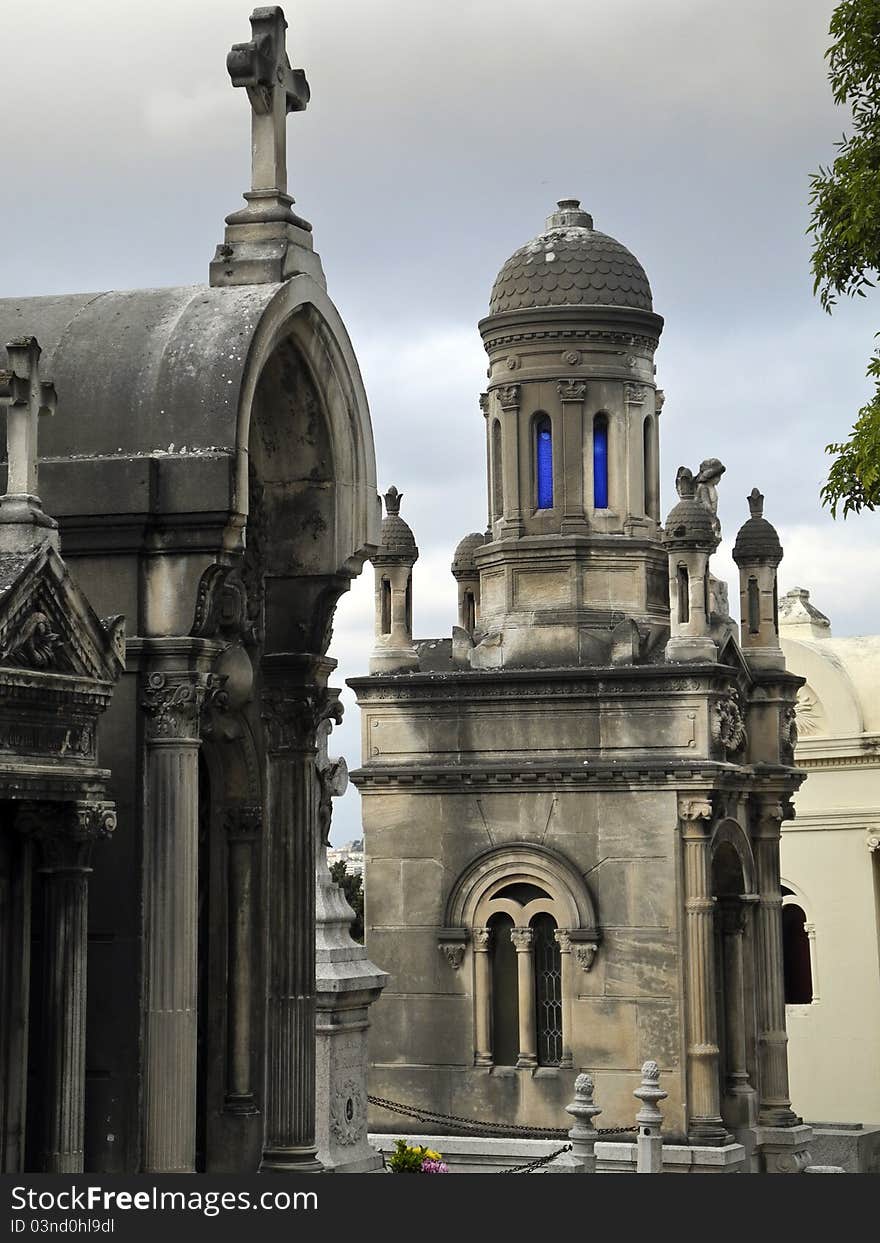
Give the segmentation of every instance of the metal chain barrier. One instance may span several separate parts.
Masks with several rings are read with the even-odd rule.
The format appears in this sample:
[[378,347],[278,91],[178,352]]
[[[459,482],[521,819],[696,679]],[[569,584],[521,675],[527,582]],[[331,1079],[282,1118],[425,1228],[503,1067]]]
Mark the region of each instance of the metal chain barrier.
[[[379,1097],[368,1095],[369,1103],[388,1111],[409,1117],[432,1126],[439,1124],[451,1125],[460,1130],[475,1131],[503,1136],[518,1136],[522,1138],[545,1138],[568,1137],[567,1128],[535,1128],[523,1125],[481,1120],[443,1114]],[[596,1135],[615,1135],[639,1132],[637,1126],[596,1129]]]
[[569,1143],[546,1155],[522,1165],[493,1172],[500,1174],[526,1174],[531,1173],[541,1167],[550,1163],[557,1157],[565,1152],[570,1151],[573,1146]]

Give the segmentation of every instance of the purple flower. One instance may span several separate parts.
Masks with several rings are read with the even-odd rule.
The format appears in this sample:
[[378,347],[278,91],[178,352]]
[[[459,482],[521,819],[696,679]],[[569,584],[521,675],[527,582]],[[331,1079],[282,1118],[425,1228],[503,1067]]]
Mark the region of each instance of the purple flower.
[[436,1174],[444,1174],[449,1172],[447,1164],[444,1161],[425,1158],[421,1165],[421,1172]]

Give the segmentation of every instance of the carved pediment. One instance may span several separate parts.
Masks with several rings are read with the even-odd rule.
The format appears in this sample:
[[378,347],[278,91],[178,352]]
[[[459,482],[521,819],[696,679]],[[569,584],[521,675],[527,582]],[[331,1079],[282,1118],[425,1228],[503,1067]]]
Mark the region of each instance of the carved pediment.
[[71,578],[63,561],[51,546],[44,545],[32,555],[9,555],[0,557],[0,669],[7,668],[65,675],[103,682],[116,682],[124,667],[124,630],[122,617],[99,619],[83,593]]

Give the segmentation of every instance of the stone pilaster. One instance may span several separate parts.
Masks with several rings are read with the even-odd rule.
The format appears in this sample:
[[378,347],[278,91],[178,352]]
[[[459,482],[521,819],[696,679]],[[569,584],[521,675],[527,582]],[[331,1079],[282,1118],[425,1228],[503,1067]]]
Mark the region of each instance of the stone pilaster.
[[491,1035],[492,995],[490,953],[492,930],[487,927],[475,927],[472,931],[472,943],[474,956],[475,988],[475,1066],[493,1066],[493,1053]]
[[522,534],[522,500],[520,494],[520,425],[519,412],[521,389],[519,384],[500,385],[495,391],[501,408],[502,450],[503,515],[496,525],[497,535],[500,539],[516,537]]
[[697,1144],[722,1144],[730,1141],[720,1114],[719,1059],[714,972],[714,901],[711,894],[710,829],[712,806],[708,798],[683,796],[678,800],[683,844],[687,1013],[687,1071],[688,1131],[690,1142]]
[[782,943],[782,904],[779,855],[783,804],[773,798],[759,801],[753,829],[758,892],[755,926],[759,1076],[759,1122],[766,1127],[794,1126],[801,1121],[791,1109],[788,1078]]
[[261,1169],[265,1172],[320,1172],[315,1133],[315,844],[317,836],[316,733],[325,705],[327,676],[335,661],[281,655],[264,659],[261,709],[266,728],[267,768],[267,914],[268,928],[265,1132]]
[[145,717],[144,912],[145,932],[144,961],[143,1172],[191,1172],[195,1169],[197,1036],[198,762],[201,711],[207,694],[217,685],[215,675],[180,666],[154,669],[145,675],[141,702]]
[[560,531],[564,534],[588,534],[588,523],[585,515],[584,492],[584,441],[583,410],[587,389],[586,383],[578,380],[560,380],[556,385],[562,408],[562,496],[563,512]]
[[729,1105],[736,1109],[736,1119],[729,1119],[734,1126],[753,1126],[756,1121],[756,1094],[750,1082],[747,1066],[747,1042],[744,987],[743,948],[747,907],[739,897],[726,897],[719,900],[723,952],[727,1058],[725,1092]]
[[228,962],[227,979],[227,1078],[224,1108],[229,1113],[250,1114],[257,1112],[252,1063],[252,1019],[254,1003],[255,965],[254,961],[255,849],[261,830],[261,811],[258,806],[243,804],[230,808],[226,821],[227,859]]
[[573,1057],[571,1049],[572,1016],[572,999],[574,991],[574,971],[571,934],[568,929],[558,929],[554,935],[560,951],[561,976],[562,1036],[562,1054],[560,1062],[560,1068],[571,1068],[573,1064]]
[[516,1066],[522,1068],[537,1066],[534,957],[533,949],[534,939],[534,930],[529,927],[514,927],[510,934],[517,956],[519,1039],[519,1051]]
[[39,1167],[45,1173],[77,1173],[83,1171],[87,973],[88,882],[92,845],[113,831],[116,821],[112,804],[83,802],[72,804],[42,804],[23,808],[19,815],[19,828],[38,837],[41,849],[40,872],[43,878],[43,977],[41,1056],[41,1074],[43,1112]]

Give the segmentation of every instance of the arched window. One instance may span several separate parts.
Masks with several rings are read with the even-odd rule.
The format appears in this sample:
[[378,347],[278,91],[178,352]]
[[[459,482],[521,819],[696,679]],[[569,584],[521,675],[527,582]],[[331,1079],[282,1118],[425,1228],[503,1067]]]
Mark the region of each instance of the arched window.
[[492,1050],[495,1065],[516,1066],[519,1050],[518,1027],[518,985],[516,951],[510,936],[514,921],[507,915],[502,913],[493,916],[487,925],[491,929],[492,981]]
[[410,574],[407,579],[405,595],[405,608],[406,626],[408,634],[412,636],[412,575]]
[[492,459],[491,464],[493,517],[496,521],[503,516],[503,475],[502,452],[502,436],[500,420],[496,419],[493,424],[492,431]]
[[550,417],[542,415],[535,420],[535,448],[537,509],[551,509],[554,503],[553,470],[552,430]]
[[467,590],[464,594],[464,628],[472,635],[475,628],[475,603],[474,592]]
[[607,508],[609,503],[608,474],[608,416],[602,413],[595,416],[593,423],[593,462],[594,508],[599,509]]
[[643,426],[643,501],[645,516],[651,516],[652,512],[653,470],[652,439],[652,429],[650,415],[644,419]]
[[749,634],[757,634],[760,632],[760,600],[758,584],[755,577],[748,578],[747,596],[748,618]]
[[677,569],[678,621],[683,624],[689,622],[689,575],[686,565],[680,564]]
[[803,908],[795,901],[791,891],[783,887],[782,930],[785,1004],[811,1004],[815,998],[813,980],[811,948],[807,917]]
[[381,581],[380,591],[381,595],[381,634],[386,635],[391,633],[391,585],[389,580],[383,577]]
[[542,1066],[560,1066],[563,1054],[562,987],[562,969],[560,948],[555,936],[557,926],[551,915],[543,913],[533,917],[531,925],[534,931],[533,958],[535,977],[536,1021],[538,1064]]

